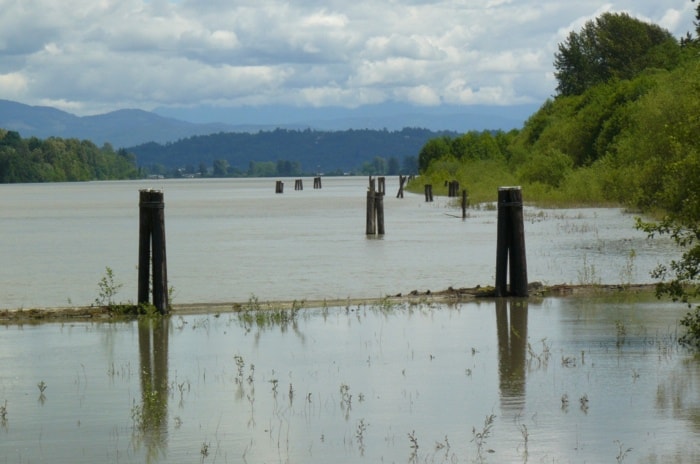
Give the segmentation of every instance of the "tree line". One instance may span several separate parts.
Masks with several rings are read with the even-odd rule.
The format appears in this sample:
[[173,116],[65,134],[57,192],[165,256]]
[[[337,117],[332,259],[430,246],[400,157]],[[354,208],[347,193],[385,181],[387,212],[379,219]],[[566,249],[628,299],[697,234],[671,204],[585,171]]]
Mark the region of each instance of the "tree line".
[[[700,9],[699,4],[695,10],[696,29],[679,40],[657,25],[647,23],[623,13],[606,13],[573,32],[559,46],[554,58],[557,93],[526,121],[522,129],[505,133],[468,133],[455,138],[443,137],[432,139],[423,146],[419,154],[419,164],[424,183],[442,186],[445,180],[454,179],[466,186],[474,201],[495,201],[499,185],[522,185],[525,200],[545,205],[622,205],[659,219],[649,222],[639,221],[638,227],[651,235],[668,234],[684,249],[682,258],[654,270],[653,275],[661,280],[658,292],[688,303],[700,295]],[[700,348],[700,311],[696,310],[681,322],[690,330],[685,342]]]
[[115,151],[109,143],[99,147],[87,140],[51,138],[43,140],[33,137],[24,140],[18,132],[0,129],[0,183],[81,181],[138,178],[139,174],[134,155],[122,149]]
[[171,176],[196,174],[220,177],[229,176],[281,176],[318,173],[333,174],[417,174],[417,153],[426,141],[437,136],[456,133],[447,131],[439,132],[418,128],[405,128],[399,131],[365,129],[361,130],[331,131],[278,129],[253,133],[224,132],[203,136],[195,136],[164,144],[152,142],[129,148],[136,156],[140,166],[152,174]]

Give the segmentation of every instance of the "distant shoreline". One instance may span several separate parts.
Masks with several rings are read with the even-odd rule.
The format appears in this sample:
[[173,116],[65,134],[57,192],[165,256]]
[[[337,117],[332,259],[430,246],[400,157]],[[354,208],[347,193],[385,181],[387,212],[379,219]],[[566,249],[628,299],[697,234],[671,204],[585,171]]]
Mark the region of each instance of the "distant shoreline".
[[[260,301],[258,306],[263,310],[271,309],[286,310],[300,306],[304,309],[369,305],[384,303],[393,304],[455,304],[473,301],[494,299],[493,287],[478,287],[455,289],[451,287],[445,290],[433,292],[429,290],[424,292],[415,291],[405,294],[400,293],[379,298],[348,298],[344,299]],[[105,307],[97,306],[67,307],[0,310],[0,324],[4,325],[86,321],[105,322],[112,320],[128,320],[132,317],[122,317],[111,314]],[[635,294],[653,294],[657,284],[574,285],[562,284],[545,286],[536,281],[529,284],[530,290],[529,299],[552,297],[585,296],[608,295],[616,293]],[[234,313],[244,311],[250,302],[240,302],[174,304],[169,315],[181,315]]]

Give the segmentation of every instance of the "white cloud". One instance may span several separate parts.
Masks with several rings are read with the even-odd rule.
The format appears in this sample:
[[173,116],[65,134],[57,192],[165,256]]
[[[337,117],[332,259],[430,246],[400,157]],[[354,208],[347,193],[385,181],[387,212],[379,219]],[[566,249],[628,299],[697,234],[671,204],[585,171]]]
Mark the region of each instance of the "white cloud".
[[0,0],[0,97],[35,104],[47,101],[74,112],[89,113],[126,107],[184,106],[212,102],[222,105],[290,103],[305,106],[352,106],[395,99],[421,105],[490,103],[501,104],[542,101],[553,93],[552,62],[556,46],[573,30],[605,11],[622,11],[658,23],[680,37],[693,28],[694,5],[686,0],[643,0],[562,2],[558,0],[434,0],[356,0],[352,2],[337,0],[149,0]]

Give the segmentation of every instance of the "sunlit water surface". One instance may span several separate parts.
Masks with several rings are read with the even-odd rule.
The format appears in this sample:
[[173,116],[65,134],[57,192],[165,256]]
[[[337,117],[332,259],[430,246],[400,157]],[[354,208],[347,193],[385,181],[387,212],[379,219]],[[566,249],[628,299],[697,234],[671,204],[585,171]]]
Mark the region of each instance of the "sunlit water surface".
[[[115,299],[125,303],[136,299],[138,251],[138,189],[155,187],[164,191],[169,286],[174,289],[173,303],[248,301],[253,295],[261,300],[293,300],[371,298],[400,293],[494,284],[495,272],[497,210],[472,208],[464,221],[457,206],[442,196],[427,204],[422,195],[407,194],[403,199],[395,198],[399,180],[388,177],[385,210],[386,235],[381,239],[369,239],[364,235],[367,179],[363,177],[323,178],[323,189],[313,190],[309,178],[305,191],[293,191],[293,179],[286,179],[285,194],[275,195],[275,179],[168,180],[46,184],[0,185],[0,309],[91,305],[98,296],[98,283],[108,267],[113,270],[116,283],[123,284]],[[548,284],[571,283],[650,283],[649,270],[680,255],[667,240],[648,240],[644,233],[634,229],[634,216],[617,209],[542,210],[526,207],[525,228],[529,280]]]
[[295,313],[231,313],[168,318],[162,321],[15,325],[0,328],[0,463],[189,462],[248,463],[509,462],[597,463],[601,462],[692,463],[700,459],[700,364],[676,344],[677,321],[684,309],[669,303],[595,296],[583,299],[507,300],[445,305],[360,306],[302,309]]

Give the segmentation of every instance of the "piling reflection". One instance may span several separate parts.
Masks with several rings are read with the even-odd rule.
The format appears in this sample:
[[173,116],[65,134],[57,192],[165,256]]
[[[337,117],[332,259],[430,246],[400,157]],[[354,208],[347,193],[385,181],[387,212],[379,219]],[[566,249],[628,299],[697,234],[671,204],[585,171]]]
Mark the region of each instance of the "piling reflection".
[[496,298],[496,315],[498,342],[499,382],[501,409],[505,411],[512,411],[516,412],[522,409],[525,404],[526,376],[525,372],[527,351],[527,329],[528,305],[527,300]]
[[147,462],[152,462],[165,455],[167,444],[168,377],[168,340],[169,318],[160,317],[156,319],[145,318],[138,320],[138,328],[141,392],[142,396],[140,410],[135,407],[132,413],[136,428],[136,443],[146,447]]

